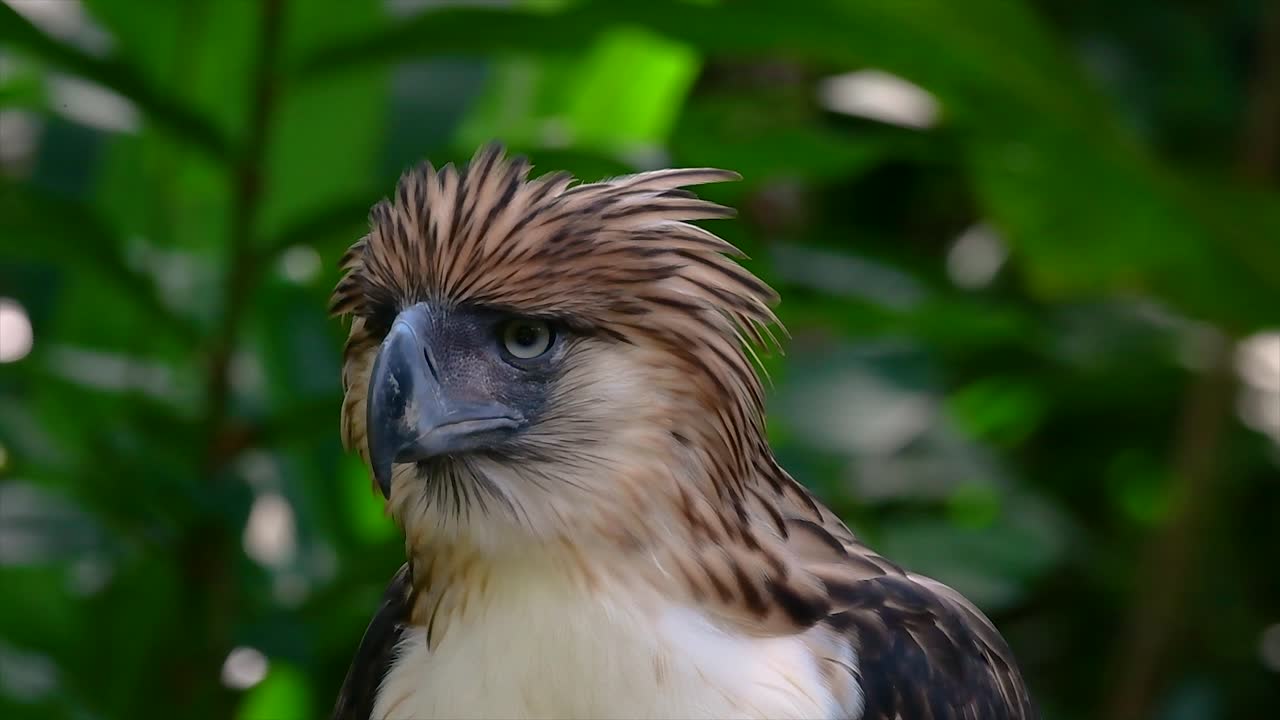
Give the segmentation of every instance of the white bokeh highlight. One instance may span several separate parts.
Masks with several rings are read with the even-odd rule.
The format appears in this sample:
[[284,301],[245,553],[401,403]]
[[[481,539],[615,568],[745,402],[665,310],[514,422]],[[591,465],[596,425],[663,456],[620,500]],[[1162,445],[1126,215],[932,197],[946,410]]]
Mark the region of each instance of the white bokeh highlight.
[[279,269],[282,276],[287,280],[295,284],[304,285],[309,283],[318,277],[322,269],[322,260],[318,252],[312,247],[305,245],[297,245],[287,249],[281,256],[279,262]]
[[265,655],[255,648],[244,646],[233,648],[222,665],[221,680],[225,687],[240,690],[248,689],[263,681],[269,669],[269,662]]
[[1280,673],[1280,622],[1269,626],[1261,633],[1259,641],[1259,654],[1261,662],[1266,669],[1274,673]]
[[830,111],[910,128],[925,129],[937,124],[940,112],[939,104],[932,94],[920,87],[902,78],[880,70],[863,70],[822,79],[818,87],[818,98],[821,105]]
[[14,299],[0,298],[0,363],[10,363],[23,359],[32,351],[34,338],[32,325],[24,307]]
[[134,133],[140,127],[140,114],[133,102],[115,92],[95,83],[70,75],[50,74],[48,90],[50,106],[72,122],[108,132]]
[[1008,254],[1005,244],[996,232],[986,223],[978,223],[961,233],[947,253],[946,266],[949,277],[956,286],[964,289],[975,290],[988,286],[995,278],[1007,258]]
[[248,556],[263,566],[274,569],[283,569],[292,563],[297,553],[297,539],[294,512],[290,503],[281,494],[271,492],[261,494],[254,500],[242,538],[243,548]]
[[1234,357],[1234,365],[1241,382],[1237,400],[1237,412],[1240,419],[1245,425],[1271,438],[1275,443],[1280,444],[1280,331],[1271,330],[1257,333],[1244,339],[1237,344]]

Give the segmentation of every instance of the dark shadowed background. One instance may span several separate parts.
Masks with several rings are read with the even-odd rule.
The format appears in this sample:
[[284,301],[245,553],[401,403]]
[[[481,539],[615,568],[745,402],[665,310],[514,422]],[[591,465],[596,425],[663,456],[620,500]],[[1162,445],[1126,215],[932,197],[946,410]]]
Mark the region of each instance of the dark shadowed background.
[[340,325],[324,313],[340,253],[365,230],[367,210],[413,162],[463,160],[491,137],[532,158],[539,172],[564,168],[588,179],[675,164],[738,169],[746,180],[702,193],[741,210],[713,228],[750,252],[749,266],[782,292],[781,316],[793,333],[786,358],[773,358],[770,431],[784,463],[878,549],[969,594],[1004,629],[1049,720],[1200,720],[1277,717],[1280,703],[1280,10],[1263,0],[716,0],[447,2],[426,0],[0,0],[0,716],[8,718],[305,720],[327,712],[357,641],[403,551],[361,464],[341,451],[338,432]]

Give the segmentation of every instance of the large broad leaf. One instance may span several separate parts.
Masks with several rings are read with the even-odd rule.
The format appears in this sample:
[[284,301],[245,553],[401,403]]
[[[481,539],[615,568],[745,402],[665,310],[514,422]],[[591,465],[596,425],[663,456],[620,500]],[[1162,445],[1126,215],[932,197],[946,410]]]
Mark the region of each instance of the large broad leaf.
[[743,187],[747,188],[783,179],[818,181],[854,177],[889,159],[918,152],[919,145],[904,137],[869,133],[857,136],[818,124],[812,116],[791,117],[777,111],[779,102],[765,91],[696,97],[687,104],[670,141],[672,155],[679,161],[733,169],[743,176]]
[[50,37],[34,26],[7,4],[0,3],[0,40],[53,66],[96,82],[124,96],[141,108],[152,122],[215,157],[228,158],[231,154],[231,145],[222,131],[205,116],[158,87],[140,74],[136,66],[117,57],[98,58]]
[[[1147,294],[1165,298],[1184,311],[1242,332],[1274,322],[1275,314],[1268,306],[1280,291],[1280,265],[1276,264],[1275,224],[1262,221],[1280,207],[1280,199],[1217,192],[1217,206],[1197,200],[1185,187],[1185,182],[1122,143],[1092,144],[1073,127],[1008,122],[986,127],[968,147],[971,166],[983,207],[1011,243],[1033,289],[1042,298],[1060,300],[1088,293]],[[1236,222],[1254,225],[1247,230],[1222,223],[1223,215],[1234,215]]]
[[224,136],[237,139],[244,137],[248,122],[247,108],[251,98],[255,64],[258,60],[264,3],[222,3],[211,0],[161,4],[153,11],[139,15],[134,4],[124,0],[91,0],[91,9],[119,44],[117,53],[129,66],[147,74],[147,83],[173,102],[181,102],[215,123]]
[[0,248],[0,256],[10,261],[21,259],[55,263],[75,276],[92,275],[101,283],[98,287],[109,287],[114,301],[131,305],[131,313],[147,317],[153,329],[187,338],[192,337],[192,328],[162,300],[151,277],[144,272],[131,266],[125,254],[125,241],[101,214],[72,199],[29,186],[0,182],[0,232],[7,240]]
[[608,151],[653,147],[665,140],[699,65],[697,57],[688,47],[648,32],[618,27],[598,35],[590,46],[571,58],[518,57],[501,62],[475,112],[459,130],[459,143],[475,147],[495,137],[516,145],[528,146],[573,144],[579,147]]
[[[262,224],[263,232],[272,233],[295,218],[322,211],[371,186],[375,182],[386,125],[390,69],[377,67],[336,77],[324,82],[282,85],[269,133],[270,145],[262,166],[264,170]],[[382,14],[381,3],[363,0],[326,8],[307,3],[292,6],[286,56],[303,54],[345,35],[373,27]]]
[[[1104,97],[1095,91],[1037,19],[1019,4],[985,0],[960,5],[939,0],[886,3],[863,0],[813,2],[804,13],[787,13],[768,0],[742,0],[725,5],[678,2],[572,4],[558,12],[484,9],[454,9],[431,12],[368,37],[326,49],[303,64],[307,73],[437,54],[506,51],[563,53],[582,48],[614,27],[640,27],[711,54],[780,53],[844,67],[879,66],[917,82],[942,100],[945,121],[958,128],[984,210],[1013,244],[1035,291],[1048,298],[1133,291],[1156,291],[1183,310],[1243,330],[1265,323],[1261,309],[1280,283],[1280,270],[1255,263],[1266,236],[1241,237],[1224,244],[1203,210],[1186,203],[1176,174],[1155,164],[1117,122]],[[1236,289],[1235,299],[1223,300],[1213,289],[1227,284]]]

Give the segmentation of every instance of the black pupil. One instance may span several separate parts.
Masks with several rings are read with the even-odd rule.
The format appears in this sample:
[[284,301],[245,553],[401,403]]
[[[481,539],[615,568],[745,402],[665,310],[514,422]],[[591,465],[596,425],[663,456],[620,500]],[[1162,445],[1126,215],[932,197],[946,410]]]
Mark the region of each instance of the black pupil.
[[514,338],[517,344],[523,347],[528,347],[532,346],[537,342],[539,335],[537,328],[531,325],[525,324],[517,327],[514,334]]

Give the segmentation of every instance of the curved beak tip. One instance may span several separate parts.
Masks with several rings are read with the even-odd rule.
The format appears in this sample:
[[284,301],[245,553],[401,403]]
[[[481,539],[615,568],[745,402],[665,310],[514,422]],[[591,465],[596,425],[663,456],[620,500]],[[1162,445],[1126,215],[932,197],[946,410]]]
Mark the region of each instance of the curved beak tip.
[[451,397],[450,389],[430,368],[417,335],[407,323],[398,319],[381,347],[370,376],[367,398],[366,428],[370,463],[374,478],[385,497],[389,498],[394,464],[416,462],[438,456],[455,454],[488,448],[502,441],[521,425],[521,414],[504,404],[496,402],[461,401]]
[[410,396],[414,391],[414,380],[421,370],[414,365],[421,362],[421,352],[413,349],[417,344],[414,332],[397,321],[379,351],[372,370],[367,393],[366,428],[370,462],[374,477],[385,497],[389,497],[392,465],[402,446],[412,439],[407,426],[407,414]]

